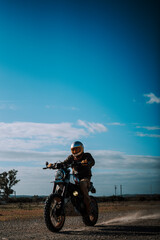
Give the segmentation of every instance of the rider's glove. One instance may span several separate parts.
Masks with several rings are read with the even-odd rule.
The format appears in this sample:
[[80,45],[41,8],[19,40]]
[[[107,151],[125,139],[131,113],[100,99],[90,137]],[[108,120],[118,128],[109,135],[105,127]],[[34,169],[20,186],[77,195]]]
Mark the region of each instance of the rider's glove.
[[49,164],[48,164],[47,168],[52,168],[53,166],[53,164],[51,163]]
[[87,166],[88,164],[88,162],[86,158],[85,160],[81,161],[81,163],[83,166]]

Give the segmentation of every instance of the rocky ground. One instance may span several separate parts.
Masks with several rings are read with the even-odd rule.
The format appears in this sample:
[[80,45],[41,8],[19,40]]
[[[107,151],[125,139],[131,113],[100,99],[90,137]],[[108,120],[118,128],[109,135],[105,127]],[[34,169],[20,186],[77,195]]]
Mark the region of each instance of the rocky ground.
[[130,208],[123,209],[123,211],[118,209],[114,211],[101,212],[99,215],[99,219],[97,223],[94,227],[87,227],[84,225],[80,216],[67,216],[64,226],[60,233],[53,233],[48,230],[45,225],[43,217],[31,218],[31,219],[4,221],[0,221],[0,240],[28,240],[32,239],[37,240],[42,240],[61,239],[65,240],[72,239],[82,240],[95,239],[107,239],[122,240],[126,239],[135,240],[139,240],[143,239],[148,240],[160,240],[160,204],[152,204],[137,210]]

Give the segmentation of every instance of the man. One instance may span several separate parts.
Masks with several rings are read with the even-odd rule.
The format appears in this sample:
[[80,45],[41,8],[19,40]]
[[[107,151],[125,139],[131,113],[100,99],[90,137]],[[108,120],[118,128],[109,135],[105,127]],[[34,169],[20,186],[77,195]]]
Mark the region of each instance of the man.
[[92,166],[94,166],[95,162],[95,161],[90,153],[84,153],[84,148],[83,144],[79,141],[75,141],[71,146],[71,152],[72,154],[68,156],[68,158],[62,163],[59,164],[66,164],[66,165],[70,164],[73,172],[75,174],[77,174],[80,181],[80,188],[84,196],[84,202],[86,206],[87,212],[89,215],[90,213],[90,205],[91,201],[89,195],[88,196],[88,191],[90,184],[90,180],[92,175],[91,170]]

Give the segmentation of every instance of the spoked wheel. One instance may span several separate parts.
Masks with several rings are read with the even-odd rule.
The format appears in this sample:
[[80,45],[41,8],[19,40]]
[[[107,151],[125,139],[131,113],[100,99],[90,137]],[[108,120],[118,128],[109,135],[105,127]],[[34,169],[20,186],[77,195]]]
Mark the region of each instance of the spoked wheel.
[[83,216],[83,221],[85,224],[85,225],[89,226],[93,226],[97,223],[98,217],[98,205],[96,199],[92,196],[90,196],[91,202],[91,207],[90,205],[91,209],[91,213],[88,215]]
[[47,199],[45,204],[44,213],[44,217],[46,225],[49,230],[53,232],[57,232],[61,230],[64,224],[65,220],[65,215],[63,211],[62,210],[62,200],[61,196],[55,195],[56,194],[51,194]]

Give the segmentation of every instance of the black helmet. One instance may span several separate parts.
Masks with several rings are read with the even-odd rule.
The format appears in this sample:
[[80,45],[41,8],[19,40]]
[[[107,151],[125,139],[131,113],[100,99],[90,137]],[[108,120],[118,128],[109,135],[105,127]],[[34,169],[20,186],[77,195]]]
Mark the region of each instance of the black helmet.
[[84,152],[84,148],[83,144],[79,141],[76,141],[72,143],[71,146],[71,151],[74,157],[76,157],[80,155]]

